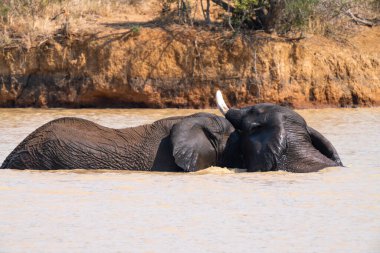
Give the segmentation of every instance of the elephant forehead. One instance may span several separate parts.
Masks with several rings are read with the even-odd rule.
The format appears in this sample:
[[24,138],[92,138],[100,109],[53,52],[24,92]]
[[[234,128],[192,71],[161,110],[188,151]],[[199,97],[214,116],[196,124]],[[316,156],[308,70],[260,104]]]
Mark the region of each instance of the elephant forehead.
[[272,115],[274,117],[279,117],[277,116],[284,115],[286,119],[287,118],[291,118],[294,120],[301,121],[299,122],[304,122],[304,119],[296,112],[289,108],[278,105],[267,103],[262,103],[264,104],[259,104],[250,107],[244,108],[246,115],[251,115],[262,118],[260,119],[263,120],[267,120],[271,119]]
[[265,104],[260,104],[253,106],[252,110],[258,113],[270,113],[280,112],[285,113],[283,112],[292,111],[289,109],[278,105],[267,103],[263,103]]
[[247,120],[259,123],[263,123],[269,120],[273,120],[273,117],[277,117],[283,113],[283,110],[282,110],[276,106],[272,105],[271,106],[267,105],[263,106],[253,106],[244,112],[243,112],[242,116]]
[[240,110],[242,114],[242,116],[245,115],[251,115],[258,116],[262,114],[265,114],[277,112],[284,112],[284,109],[287,109],[282,107],[274,104],[266,103],[262,103],[264,104],[258,104],[251,106],[245,107]]

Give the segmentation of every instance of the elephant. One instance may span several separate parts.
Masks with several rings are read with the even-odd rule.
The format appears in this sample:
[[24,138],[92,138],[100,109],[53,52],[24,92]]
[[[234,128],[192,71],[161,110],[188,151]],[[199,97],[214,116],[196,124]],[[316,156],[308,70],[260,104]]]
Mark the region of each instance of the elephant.
[[197,113],[189,116],[171,117],[159,120],[151,124],[122,129],[116,129],[108,128],[87,120],[76,118],[61,118],[50,122],[40,127],[24,139],[10,154],[0,168],[25,169],[99,169],[192,172],[214,166],[245,169],[249,172],[283,170],[293,172],[314,172],[324,168],[343,165],[335,148],[324,136],[306,124],[305,120],[297,113],[289,108],[267,103],[254,105],[239,109],[228,108],[219,90],[216,95],[218,106],[224,117],[208,113]]
[[239,141],[241,149],[244,166],[249,172],[262,171],[272,171],[281,170],[300,173],[315,172],[327,167],[332,167],[343,166],[340,158],[334,146],[318,131],[307,125],[306,121],[296,112],[287,107],[266,103],[250,106],[240,109],[228,108],[224,101],[220,91],[217,94],[218,107],[227,120],[230,122],[239,133]]
[[238,154],[233,150],[237,144],[233,126],[224,118],[213,114],[205,113],[199,113],[188,116],[164,118],[151,124],[122,129],[114,129],[105,127],[84,119],[69,117],[57,119],[45,124],[30,134],[12,151],[2,164],[1,168],[50,170],[57,169],[101,169],[124,170],[161,171],[194,171],[206,168],[213,165],[232,167],[242,167],[237,163],[239,159],[234,157]]

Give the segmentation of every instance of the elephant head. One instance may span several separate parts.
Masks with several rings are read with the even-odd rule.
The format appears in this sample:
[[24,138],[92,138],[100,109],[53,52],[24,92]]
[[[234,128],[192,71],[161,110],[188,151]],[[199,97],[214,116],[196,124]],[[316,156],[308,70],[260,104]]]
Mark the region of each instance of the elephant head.
[[254,105],[239,109],[228,108],[223,99],[221,92],[217,91],[217,103],[220,110],[225,116],[225,118],[240,132],[240,143],[244,162],[248,171],[266,171],[283,170],[295,172],[310,172],[317,171],[326,167],[339,166],[343,166],[337,152],[331,143],[320,133],[306,124],[305,120],[297,113],[289,108],[267,103]]

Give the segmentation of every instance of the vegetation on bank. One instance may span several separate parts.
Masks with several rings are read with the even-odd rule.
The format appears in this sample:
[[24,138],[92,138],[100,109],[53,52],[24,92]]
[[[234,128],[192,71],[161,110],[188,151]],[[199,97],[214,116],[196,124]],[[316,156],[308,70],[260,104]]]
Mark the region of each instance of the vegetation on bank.
[[[373,26],[379,22],[380,0],[337,0],[333,1],[329,0],[230,0],[226,1],[216,0],[200,1],[201,9],[206,24],[212,24],[210,16],[212,3],[225,11],[220,15],[225,27],[232,29],[243,29],[264,30],[268,32],[276,31],[277,33],[284,34],[296,31],[302,31],[326,34],[334,30],[345,29],[354,22],[361,25]],[[183,1],[166,0],[166,3],[170,3],[177,2],[177,9],[179,20],[192,25],[194,21],[198,7],[198,1]],[[206,5],[201,3],[206,2]]]
[[[296,32],[304,32],[328,35],[344,32],[356,25],[374,26],[380,23],[380,0],[232,0],[94,0],[2,0],[0,4],[0,46],[12,48],[21,44],[27,48],[34,44],[39,43],[57,34],[63,36],[72,33],[93,33],[101,29],[105,18],[121,21],[131,21],[131,27],[136,30],[141,25],[154,23],[161,25],[167,25],[173,23],[186,25],[211,27],[236,31],[247,30],[263,30],[267,32],[275,32],[279,34],[288,34]],[[138,13],[146,15],[136,19],[140,22],[132,22]],[[144,16],[147,20],[144,24]]]

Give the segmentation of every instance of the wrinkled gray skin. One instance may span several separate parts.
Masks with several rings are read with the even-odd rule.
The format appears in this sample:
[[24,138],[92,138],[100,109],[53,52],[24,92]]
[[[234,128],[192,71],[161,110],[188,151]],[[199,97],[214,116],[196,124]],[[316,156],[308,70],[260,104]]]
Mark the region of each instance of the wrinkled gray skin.
[[195,171],[212,166],[218,166],[236,168],[243,168],[249,171],[264,171],[285,170],[295,172],[311,172],[332,166],[342,166],[337,152],[328,140],[315,130],[307,126],[303,118],[294,111],[280,106],[269,104],[259,104],[254,106],[241,109],[230,109],[224,118],[212,114],[200,113],[185,117],[175,117],[159,120],[152,124],[118,130],[101,126],[90,121],[74,118],[63,118],[47,123],[32,133],[23,141],[14,150],[6,159],[1,168],[28,169],[110,169],[133,170],[176,171]]
[[147,125],[123,129],[113,129],[101,126],[90,121],[76,118],[63,118],[52,121],[40,127],[23,140],[11,153],[2,164],[1,168],[23,169],[100,169],[133,170],[176,171],[194,171],[214,165],[233,167],[240,165],[233,162],[240,159],[235,158],[236,152],[232,153],[229,149],[234,148],[234,144],[229,144],[229,148],[226,148],[226,143],[234,138],[234,128],[226,119],[212,114],[200,113],[185,117],[175,117],[163,119]]
[[249,171],[267,171],[284,170],[294,172],[314,172],[327,167],[338,166],[343,166],[337,152],[330,142],[322,135],[317,131],[307,125],[304,119],[297,113],[290,109],[284,107],[271,104],[259,104],[241,109],[229,109],[225,116],[240,133],[240,144],[243,155],[244,167]]

